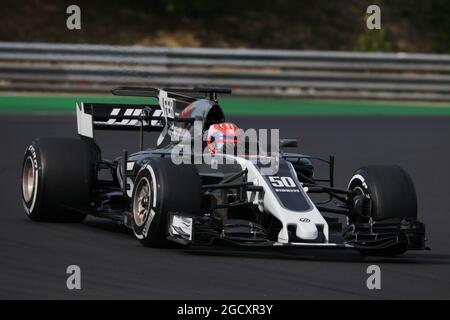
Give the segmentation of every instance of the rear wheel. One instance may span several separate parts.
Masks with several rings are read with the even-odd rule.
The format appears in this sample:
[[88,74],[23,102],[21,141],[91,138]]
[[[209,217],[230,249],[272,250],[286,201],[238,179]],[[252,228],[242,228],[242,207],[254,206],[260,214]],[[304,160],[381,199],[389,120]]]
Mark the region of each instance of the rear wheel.
[[90,199],[94,173],[94,156],[87,143],[80,139],[60,138],[43,138],[34,140],[30,146],[26,149],[22,169],[22,201],[26,212],[29,218],[35,221],[62,222],[79,222],[84,220],[86,215],[79,212],[84,208],[90,206]]

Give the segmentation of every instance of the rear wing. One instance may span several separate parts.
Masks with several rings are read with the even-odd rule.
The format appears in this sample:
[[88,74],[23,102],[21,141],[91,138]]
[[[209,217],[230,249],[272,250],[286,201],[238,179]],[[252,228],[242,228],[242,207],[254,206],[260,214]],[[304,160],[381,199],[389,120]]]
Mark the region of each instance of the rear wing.
[[78,134],[82,136],[94,139],[94,130],[130,130],[153,131],[162,131],[168,122],[175,121],[175,108],[176,104],[187,104],[196,100],[194,99],[187,101],[169,97],[169,93],[163,90],[154,89],[128,88],[119,88],[113,90],[113,94],[127,96],[153,97],[159,99],[159,104],[116,104],[90,103],[82,102],[76,104]]
[[144,131],[162,131],[166,132],[168,127],[177,122],[194,122],[194,118],[180,117],[179,112],[190,104],[200,99],[205,99],[205,97],[191,96],[187,94],[192,93],[198,94],[203,93],[208,93],[211,100],[217,100],[217,93],[231,93],[231,89],[214,88],[174,89],[165,89],[121,87],[112,90],[113,95],[124,96],[149,97],[158,99],[159,104],[115,104],[95,103],[79,102],[76,106],[78,134],[81,136],[94,139],[94,130],[129,130],[141,132],[141,142]]

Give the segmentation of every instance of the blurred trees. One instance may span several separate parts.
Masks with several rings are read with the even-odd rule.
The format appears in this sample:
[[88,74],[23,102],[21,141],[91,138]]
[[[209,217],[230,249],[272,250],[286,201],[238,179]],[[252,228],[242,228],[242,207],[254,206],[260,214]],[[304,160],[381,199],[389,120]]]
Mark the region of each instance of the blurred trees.
[[[450,52],[450,0],[342,0],[338,1],[312,0],[150,0],[113,0],[105,1],[83,0],[2,0],[2,9],[0,13],[0,41],[33,41],[89,43],[134,44],[165,46],[239,47],[328,50],[399,51],[433,52]],[[82,30],[74,32],[65,28],[65,8],[74,2],[82,8]],[[364,18],[367,6],[376,2],[381,8],[382,20],[382,31],[366,30]]]

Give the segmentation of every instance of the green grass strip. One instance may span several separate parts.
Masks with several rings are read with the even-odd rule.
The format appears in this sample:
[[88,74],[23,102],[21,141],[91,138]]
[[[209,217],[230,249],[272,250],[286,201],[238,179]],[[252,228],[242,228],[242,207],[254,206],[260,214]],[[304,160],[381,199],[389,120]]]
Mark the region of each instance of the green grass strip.
[[[263,99],[241,98],[225,98],[221,100],[221,105],[227,115],[253,115],[276,116],[450,116],[450,105],[439,106],[435,105],[419,105],[397,104],[373,103],[343,102],[336,102],[308,101],[288,99]],[[156,99],[111,97],[70,97],[54,96],[50,97],[42,96],[0,96],[0,114],[58,113],[67,113],[74,112],[75,105],[76,101],[112,103],[128,103],[132,104],[151,103],[156,103]]]
[[228,99],[221,102],[226,113],[237,115],[256,115],[306,116],[450,116],[450,106],[420,105],[392,104],[376,103],[340,102],[304,101],[297,100],[275,99],[259,100],[255,99]]

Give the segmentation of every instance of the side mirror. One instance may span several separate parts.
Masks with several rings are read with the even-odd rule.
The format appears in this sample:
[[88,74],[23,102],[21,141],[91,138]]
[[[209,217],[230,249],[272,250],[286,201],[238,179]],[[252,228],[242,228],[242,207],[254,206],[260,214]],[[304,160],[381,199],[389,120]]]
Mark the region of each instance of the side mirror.
[[294,148],[298,147],[298,143],[297,139],[280,139],[280,148]]

